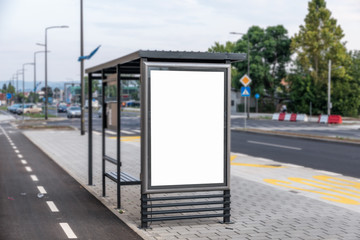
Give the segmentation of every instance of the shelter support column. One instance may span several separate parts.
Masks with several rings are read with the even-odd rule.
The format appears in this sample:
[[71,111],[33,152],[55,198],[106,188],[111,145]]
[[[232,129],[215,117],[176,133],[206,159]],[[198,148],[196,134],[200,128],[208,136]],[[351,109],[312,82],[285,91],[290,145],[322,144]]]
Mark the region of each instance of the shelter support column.
[[88,107],[89,109],[88,114],[88,185],[93,185],[93,152],[92,133],[92,73],[89,73],[88,76],[88,96],[89,94],[88,101]]

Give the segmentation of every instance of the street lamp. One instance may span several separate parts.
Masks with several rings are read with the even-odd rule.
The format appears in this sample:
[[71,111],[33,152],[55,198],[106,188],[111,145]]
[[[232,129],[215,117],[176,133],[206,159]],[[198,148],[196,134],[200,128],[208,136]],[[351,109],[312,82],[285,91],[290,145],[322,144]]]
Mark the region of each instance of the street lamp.
[[24,118],[25,110],[24,106],[25,98],[25,83],[24,85],[25,79],[25,75],[24,73],[25,69],[25,65],[34,65],[34,63],[24,63],[22,68],[23,74],[23,97],[22,101],[23,109],[23,120]]
[[18,71],[17,69],[16,76],[16,92],[18,95],[19,91],[18,85],[19,77],[18,75],[20,74],[24,74],[24,69],[19,69]]
[[[247,67],[247,74],[250,79],[250,64],[249,47],[249,34],[242,33],[238,32],[230,32],[230,34],[237,35],[242,35],[240,36],[247,35],[247,58],[248,62]],[[248,112],[246,111],[247,105],[246,97],[243,98],[245,98],[244,107],[244,111],[246,115],[244,123],[244,127],[246,130],[246,118],[249,118],[249,110]]]
[[44,46],[45,48],[45,82],[45,120],[49,119],[48,118],[47,114],[48,96],[47,78],[47,44],[47,32],[49,29],[60,28],[69,28],[69,27],[64,25],[62,26],[53,26],[45,28],[45,42],[46,43],[42,44],[37,43],[37,45]]
[[[34,52],[34,89],[33,87],[34,91],[34,97],[36,93],[36,55],[40,53],[45,53],[45,51],[38,51]],[[50,52],[49,50],[48,52]]]
[[[80,131],[81,135],[84,135],[85,133],[85,120],[84,116],[85,110],[84,112],[85,96],[85,91],[84,72],[84,59],[81,59],[80,62],[80,74],[81,94],[81,118]],[[84,47],[83,28],[83,0],[80,0],[80,56],[84,56]],[[88,118],[91,119],[91,117]]]

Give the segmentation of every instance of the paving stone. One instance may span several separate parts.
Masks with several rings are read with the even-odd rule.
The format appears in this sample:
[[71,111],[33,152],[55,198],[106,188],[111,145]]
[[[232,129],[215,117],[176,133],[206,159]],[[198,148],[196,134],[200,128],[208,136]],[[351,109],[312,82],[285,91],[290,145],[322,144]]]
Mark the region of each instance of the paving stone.
[[[273,178],[279,178],[283,176],[308,177],[315,173],[311,170],[285,168],[281,169],[262,169],[236,168],[232,166],[231,185],[231,218],[235,224],[224,225],[216,223],[222,218],[159,222],[153,222],[150,229],[136,229],[147,239],[167,240],[172,239],[247,239],[251,240],[258,239],[303,239],[307,240],[330,239],[337,239],[353,240],[360,239],[360,214],[357,207],[341,207],[336,203],[332,203],[300,192],[295,194],[286,189],[257,182],[258,176],[273,176]],[[95,186],[87,186],[87,136],[80,136],[78,132],[68,131],[59,132],[55,131],[27,131],[25,134],[57,163],[73,176],[86,188],[112,208],[116,208],[116,184],[107,179],[106,184],[106,197],[102,199],[101,156],[101,137],[94,134],[93,165]],[[117,215],[129,225],[136,227],[140,225],[140,186],[123,186],[121,189],[122,205],[126,213]],[[140,176],[140,153],[139,149],[140,143],[122,142],[122,154],[123,170],[134,176]],[[116,156],[116,141],[112,139],[107,139],[107,155]],[[260,163],[261,160],[244,155],[240,161]],[[107,163],[107,169],[112,170],[116,169],[114,165]]]

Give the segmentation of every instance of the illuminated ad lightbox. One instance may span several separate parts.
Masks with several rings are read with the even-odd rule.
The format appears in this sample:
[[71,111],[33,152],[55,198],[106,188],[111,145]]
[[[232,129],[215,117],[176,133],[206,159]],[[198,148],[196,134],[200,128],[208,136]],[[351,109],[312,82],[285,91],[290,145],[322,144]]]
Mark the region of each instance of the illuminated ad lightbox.
[[142,137],[144,149],[143,158],[143,193],[157,193],[191,191],[222,190],[229,189],[229,150],[229,118],[230,64],[199,64],[145,63],[145,80],[143,84],[144,97],[146,98],[143,111],[143,129],[145,133]]

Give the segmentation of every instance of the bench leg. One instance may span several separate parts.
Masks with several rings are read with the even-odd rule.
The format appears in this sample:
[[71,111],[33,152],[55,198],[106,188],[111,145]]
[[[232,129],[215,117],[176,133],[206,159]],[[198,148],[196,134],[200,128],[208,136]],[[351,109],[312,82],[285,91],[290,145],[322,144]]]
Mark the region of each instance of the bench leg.
[[106,183],[105,182],[106,178],[104,173],[103,172],[102,179],[102,196],[105,197],[106,195]]

